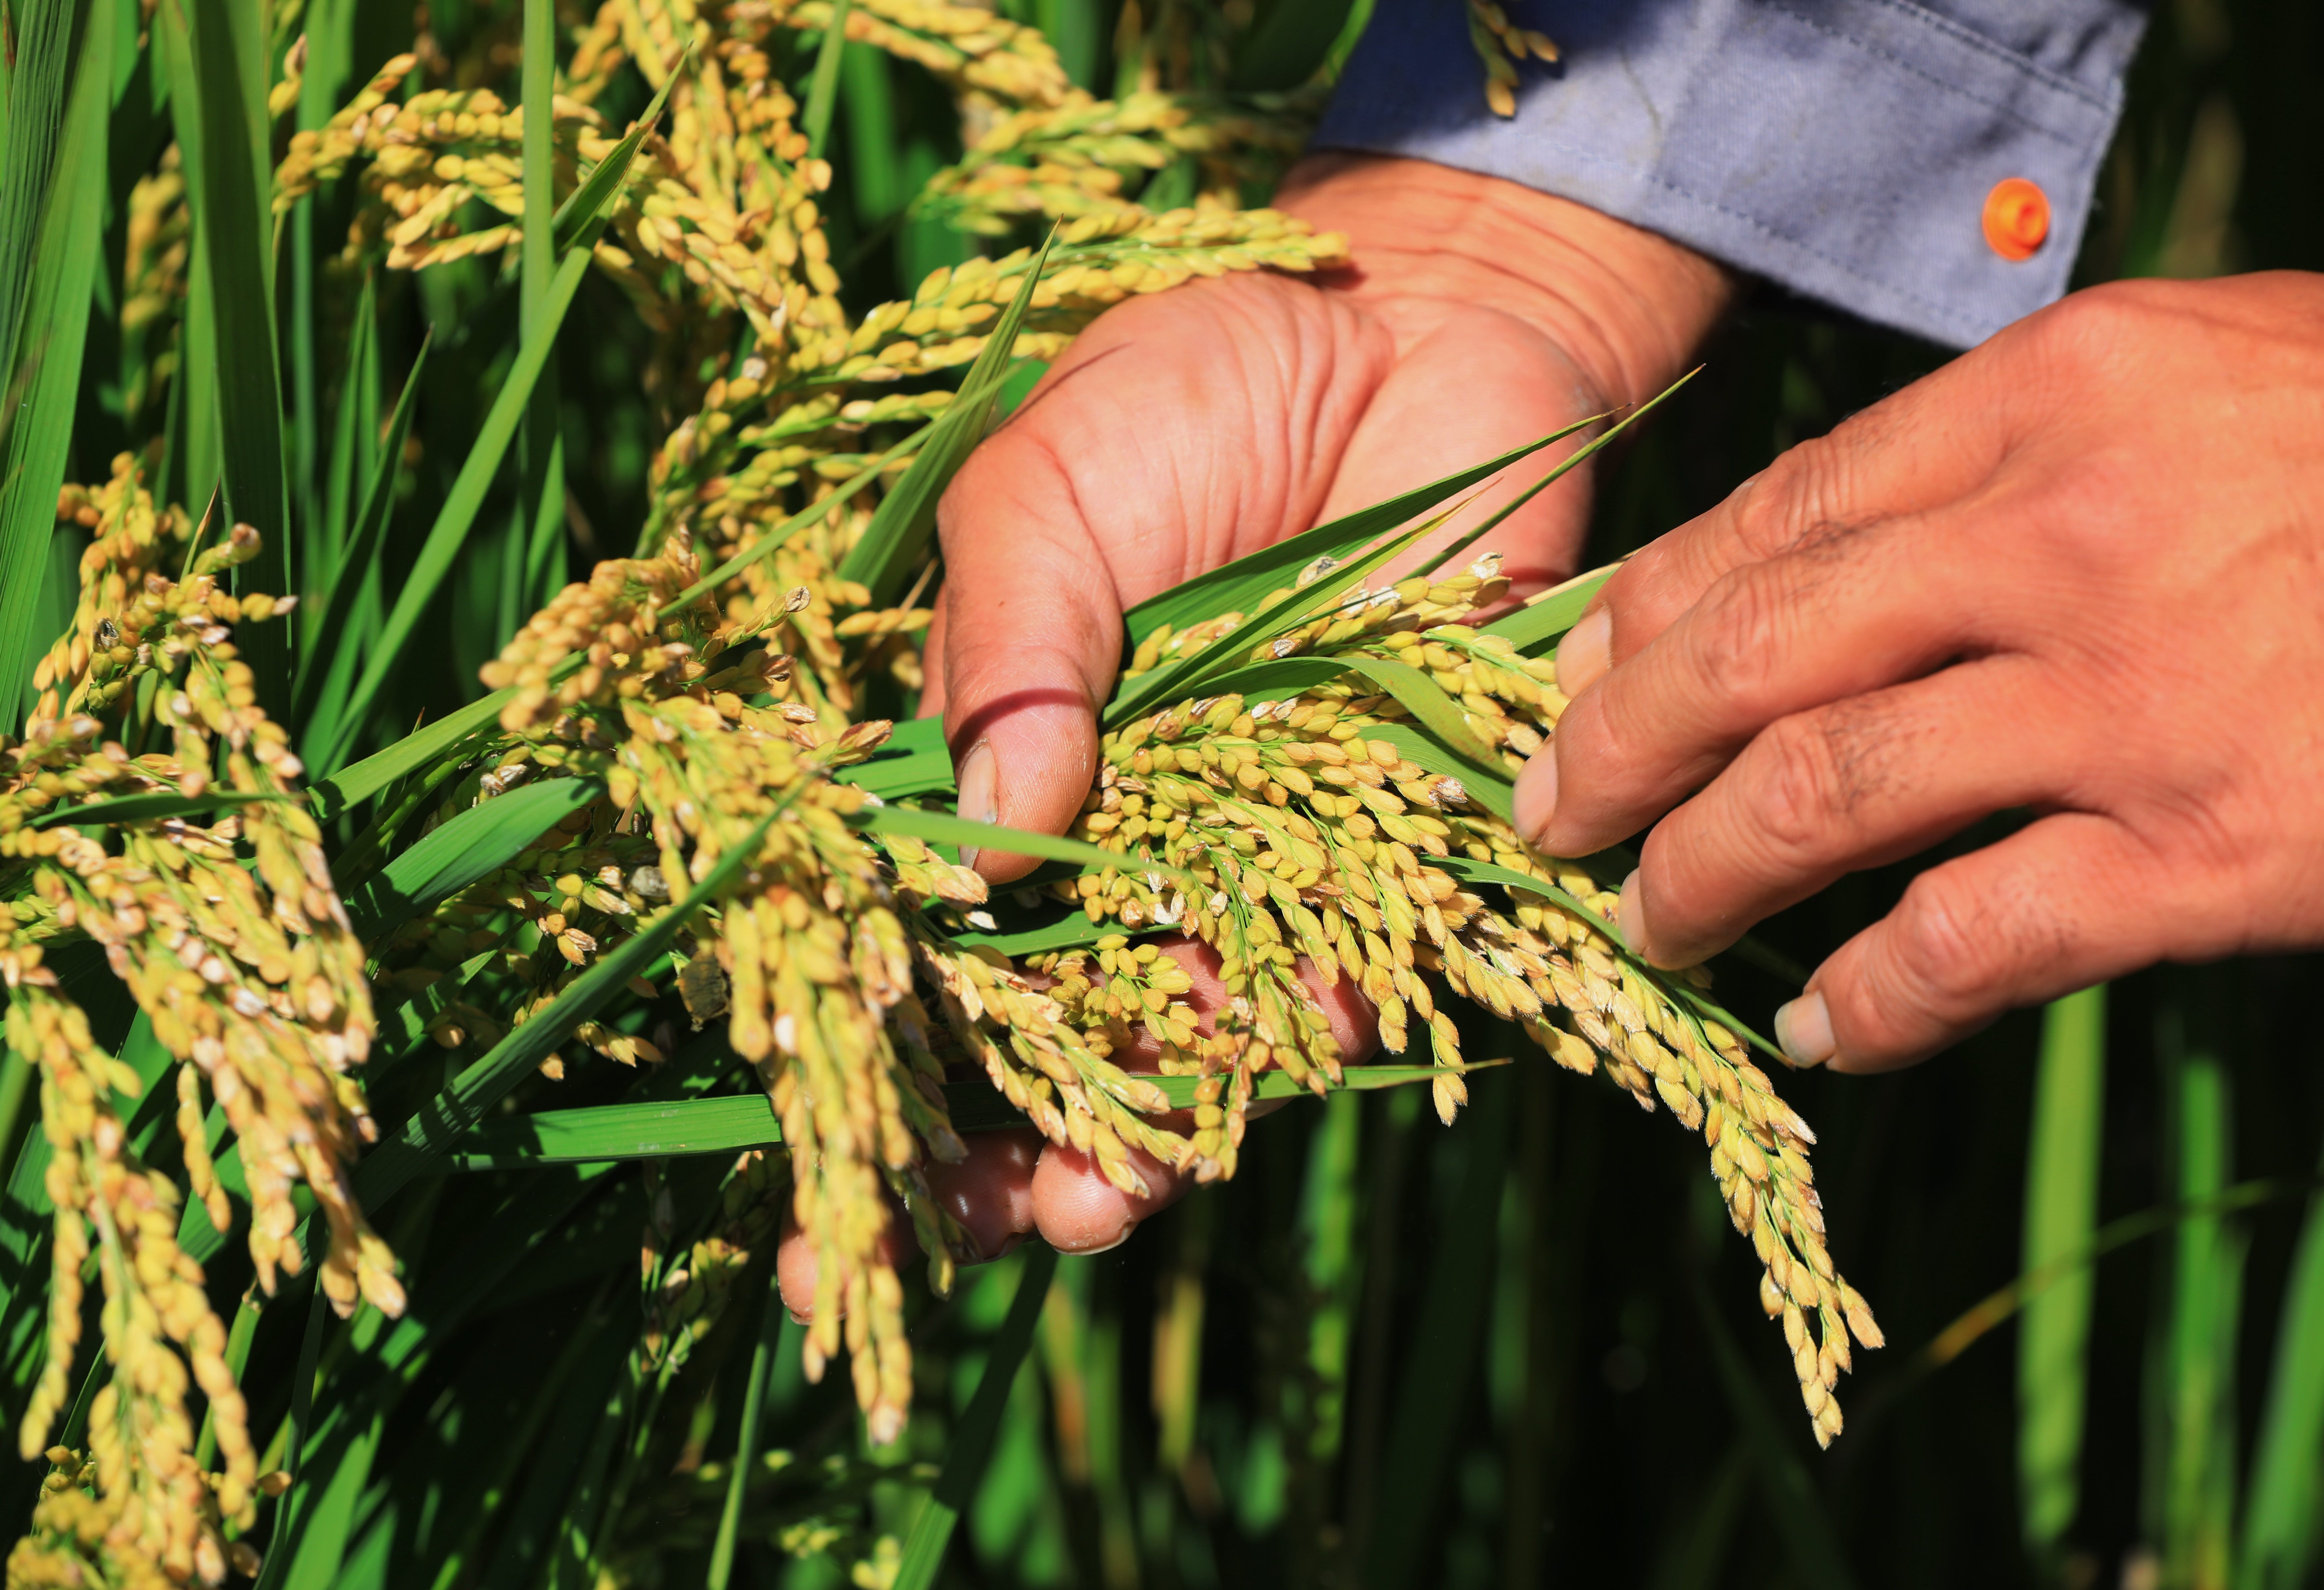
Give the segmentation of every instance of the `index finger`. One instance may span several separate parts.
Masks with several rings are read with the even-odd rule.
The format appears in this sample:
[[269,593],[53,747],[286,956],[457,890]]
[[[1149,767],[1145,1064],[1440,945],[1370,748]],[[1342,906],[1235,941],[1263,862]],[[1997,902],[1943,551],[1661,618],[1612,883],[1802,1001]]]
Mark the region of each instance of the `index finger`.
[[1635,656],[1669,627],[1721,578],[1738,569],[1785,554],[1832,530],[1935,509],[1965,495],[1992,473],[2006,451],[2005,428],[1997,417],[1990,345],[1845,420],[1829,435],[1797,445],[1744,483],[1717,507],[1648,545],[1613,574],[1558,650],[1558,682],[1565,694],[1576,697],[1612,667]]

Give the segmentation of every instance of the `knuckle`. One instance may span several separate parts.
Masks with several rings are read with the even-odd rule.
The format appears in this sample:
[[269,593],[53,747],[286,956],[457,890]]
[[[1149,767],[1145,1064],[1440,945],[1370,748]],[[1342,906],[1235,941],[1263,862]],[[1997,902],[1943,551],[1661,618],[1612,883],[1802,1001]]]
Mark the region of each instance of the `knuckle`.
[[1832,434],[1796,445],[1782,455],[1748,485],[1737,516],[1737,535],[1748,552],[1760,558],[1775,557],[1814,534],[1819,527],[1846,516],[1856,492],[1857,461],[1864,451],[1865,432],[1877,423],[1870,414],[1853,418]]
[[1695,653],[1707,686],[1746,705],[1760,698],[1787,648],[1789,605],[1775,565],[1756,565],[1728,574],[1709,592],[1698,609]]
[[2025,332],[2040,362],[2054,377],[2067,380],[2110,378],[2118,372],[2129,351],[2142,345],[2145,327],[2157,310],[2154,284],[2108,283],[2075,292],[2040,312],[2026,323]]
[[1893,991],[1907,1004],[1941,1019],[1954,1019],[1978,1009],[1994,996],[1995,968],[2024,963],[2033,950],[2006,915],[1960,873],[1942,868],[1919,876],[1906,890],[1891,920],[1894,966],[1898,985]]
[[1828,728],[1813,716],[1803,714],[1777,720],[1760,734],[1748,753],[1752,772],[1749,807],[1765,842],[1786,856],[1798,857],[1820,853],[1831,848],[1837,833],[1847,827],[1853,805]]

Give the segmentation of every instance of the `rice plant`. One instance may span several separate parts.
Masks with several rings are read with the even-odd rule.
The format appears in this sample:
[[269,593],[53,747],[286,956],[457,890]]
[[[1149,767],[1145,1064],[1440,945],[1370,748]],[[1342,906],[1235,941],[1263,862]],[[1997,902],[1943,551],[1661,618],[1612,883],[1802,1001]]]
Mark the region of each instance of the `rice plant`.
[[[1530,851],[1510,828],[1510,780],[1563,705],[1549,659],[1594,579],[1517,606],[1465,493],[1503,470],[1548,484],[1640,418],[1614,415],[1322,527],[1126,613],[1100,774],[1074,829],[1056,840],[965,823],[934,723],[915,718],[936,500],[1038,373],[1105,307],[1199,277],[1345,260],[1342,241],[1265,207],[1361,23],[1344,5],[50,1],[14,7],[0,174],[0,1377],[22,1460],[10,1585],[1534,1583],[1545,1559],[1536,1512],[1572,1470],[1578,1282],[1588,1242],[1562,1213],[1612,1118],[1600,1099],[1670,1115],[1709,1152],[1689,1183],[1660,1160],[1603,1173],[1614,1200],[1696,1195],[1665,1227],[1734,1227],[1714,1286],[1693,1237],[1646,1244],[1700,1328],[1674,1374],[1736,1428],[1736,1457],[1669,1489],[1692,1551],[1660,1562],[1667,1583],[1721,1583],[1752,1570],[1720,1543],[1764,1514],[1800,1573],[1847,1582],[1849,1558],[1812,1467],[1841,1431],[1837,1375],[1882,1342],[1864,1297],[1840,1275],[1808,1149],[1816,1141],[1754,1060],[1746,998],[1629,954],[1613,921],[1608,859]],[[2169,1213],[2098,1224],[2095,1039],[2061,1016],[2045,1062],[2024,1262],[2030,1273],[1891,1375],[1876,1414],[2022,1304],[2028,1562],[2065,1573],[2086,1415],[2077,1372],[2090,1337],[2088,1264],[2166,1229],[2175,1244],[2146,1488],[2167,1583],[2296,1584],[2310,1561],[2321,1380],[2297,1347],[2323,1303],[2311,1231],[2286,1301],[2251,1503],[2238,1511],[2236,1351],[2245,1249],[2232,1220],[2305,1184],[2233,1181],[2224,1067],[2200,1017],[2172,1039]],[[1214,1183],[1139,1246],[1138,1270],[1036,1249],[973,1270],[959,1228],[928,1192],[967,1133],[1029,1127],[1138,1183],[1131,1148]],[[1385,1055],[1345,1065],[1295,966],[1350,979],[1379,1013]],[[1454,8],[1505,113],[1513,62],[1555,47],[1489,5]],[[816,1258],[811,1323],[786,1320],[772,1255],[788,1223]],[[1047,859],[1028,889],[991,899],[957,847],[996,844]],[[1764,1396],[1775,1332],[1724,1322],[1753,1283],[1779,1324],[1803,1418]],[[1164,935],[1222,956],[1230,1004],[1206,1023]]]

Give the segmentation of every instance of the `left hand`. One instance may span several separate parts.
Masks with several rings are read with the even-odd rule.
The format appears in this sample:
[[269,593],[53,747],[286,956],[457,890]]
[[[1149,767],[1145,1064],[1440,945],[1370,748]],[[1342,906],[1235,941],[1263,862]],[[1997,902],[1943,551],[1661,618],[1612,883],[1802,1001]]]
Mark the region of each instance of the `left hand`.
[[2128,283],[2074,294],[1770,466],[1719,508],[1650,546],[1615,575],[1561,650],[1560,678],[1574,703],[1518,786],[1518,823],[1548,853],[1584,855],[1632,834],[1665,811],[1622,896],[1622,925],[1654,962],[1689,965],[1845,873],[1911,856],[1989,813],[2028,807],[2036,819],[2007,838],[1922,872],[1894,911],[1832,953],[1776,1024],[1795,1061],[1872,1071],[1923,1059],[2000,1015],[2155,962],[2324,943],[2324,277],[2282,272],[2205,283]]

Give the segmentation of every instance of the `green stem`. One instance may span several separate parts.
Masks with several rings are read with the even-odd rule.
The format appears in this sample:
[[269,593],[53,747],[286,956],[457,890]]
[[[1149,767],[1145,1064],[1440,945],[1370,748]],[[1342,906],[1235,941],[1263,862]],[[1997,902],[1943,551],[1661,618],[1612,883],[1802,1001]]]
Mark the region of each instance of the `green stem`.
[[783,1314],[779,1282],[771,1274],[761,1310],[761,1327],[747,1380],[736,1450],[706,1581],[708,1590],[725,1590],[729,1583],[749,1479],[758,1459],[758,1439],[765,1392],[780,1337]]

